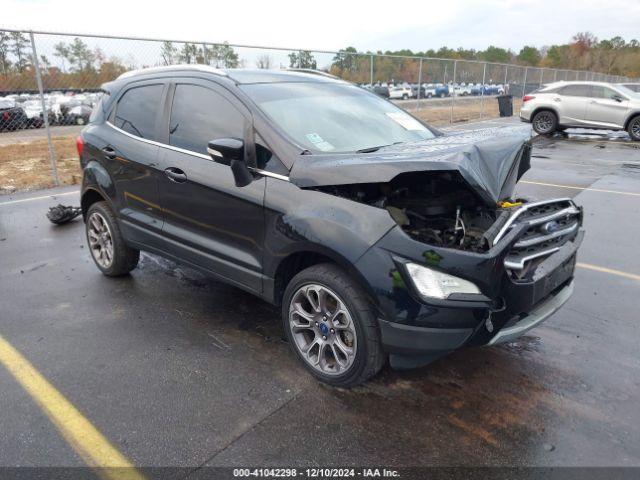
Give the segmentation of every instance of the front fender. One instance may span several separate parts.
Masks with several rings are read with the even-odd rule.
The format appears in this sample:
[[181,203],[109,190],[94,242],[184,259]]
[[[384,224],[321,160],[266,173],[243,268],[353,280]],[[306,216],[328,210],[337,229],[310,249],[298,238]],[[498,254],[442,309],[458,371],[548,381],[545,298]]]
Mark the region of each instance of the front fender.
[[396,224],[386,210],[381,209],[311,189],[302,189],[291,183],[268,178],[265,199],[265,274],[272,277],[280,260],[293,252],[311,249],[333,252],[352,264]]

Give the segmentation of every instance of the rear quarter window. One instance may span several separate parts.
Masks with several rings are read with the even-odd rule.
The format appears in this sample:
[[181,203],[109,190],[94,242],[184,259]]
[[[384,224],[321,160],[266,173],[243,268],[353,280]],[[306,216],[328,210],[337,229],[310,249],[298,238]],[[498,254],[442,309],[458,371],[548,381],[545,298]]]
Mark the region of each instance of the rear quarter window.
[[156,120],[161,106],[162,100],[163,84],[156,84],[130,88],[124,93],[117,103],[114,119],[115,126],[133,135],[146,139],[156,140]]
[[109,97],[110,93],[105,91],[101,93],[93,109],[89,118],[89,123],[95,123],[100,115],[104,112],[104,104]]

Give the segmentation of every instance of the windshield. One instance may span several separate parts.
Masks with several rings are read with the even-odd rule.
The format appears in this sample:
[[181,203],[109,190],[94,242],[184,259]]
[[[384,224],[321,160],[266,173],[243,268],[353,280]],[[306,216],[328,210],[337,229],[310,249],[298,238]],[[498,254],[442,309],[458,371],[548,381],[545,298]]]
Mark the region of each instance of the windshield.
[[622,93],[631,97],[631,98],[638,97],[639,93],[639,92],[634,91],[624,85],[617,85],[618,90]]
[[371,151],[383,146],[429,139],[435,136],[428,128],[399,108],[375,95],[355,86],[342,84],[304,82],[306,83],[279,83],[240,85],[263,112],[267,115],[298,144],[313,153],[341,153],[354,152],[362,150]]

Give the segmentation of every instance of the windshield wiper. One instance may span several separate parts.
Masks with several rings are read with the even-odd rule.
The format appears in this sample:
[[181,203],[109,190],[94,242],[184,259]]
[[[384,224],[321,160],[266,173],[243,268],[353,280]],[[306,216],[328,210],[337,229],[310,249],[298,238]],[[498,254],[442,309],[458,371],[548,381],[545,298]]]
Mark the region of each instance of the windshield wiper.
[[379,149],[394,145],[400,144],[405,142],[398,141],[391,144],[387,144],[378,146],[370,147],[357,150],[356,149],[356,153],[370,153],[378,151]]

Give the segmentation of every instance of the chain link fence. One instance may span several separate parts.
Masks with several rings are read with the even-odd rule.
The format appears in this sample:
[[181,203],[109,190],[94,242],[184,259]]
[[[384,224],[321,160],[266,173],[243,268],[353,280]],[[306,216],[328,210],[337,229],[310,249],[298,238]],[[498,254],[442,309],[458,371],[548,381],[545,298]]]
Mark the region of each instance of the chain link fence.
[[619,82],[629,80],[623,77],[585,71],[561,70],[464,60],[426,58],[351,52],[316,51],[178,40],[148,39],[0,30],[0,194],[19,189],[78,183],[80,176],[75,140],[100,97],[100,86],[128,70],[181,63],[199,63],[221,68],[248,68],[271,69],[300,68],[322,70],[359,85],[389,99],[419,118],[435,125],[442,125],[499,117],[497,95],[508,94],[513,96],[515,114],[519,111],[522,97],[546,83],[563,80],[581,80]]

